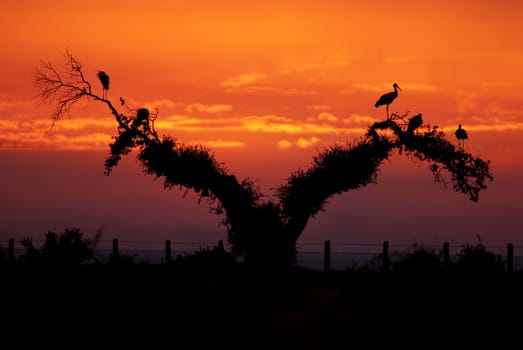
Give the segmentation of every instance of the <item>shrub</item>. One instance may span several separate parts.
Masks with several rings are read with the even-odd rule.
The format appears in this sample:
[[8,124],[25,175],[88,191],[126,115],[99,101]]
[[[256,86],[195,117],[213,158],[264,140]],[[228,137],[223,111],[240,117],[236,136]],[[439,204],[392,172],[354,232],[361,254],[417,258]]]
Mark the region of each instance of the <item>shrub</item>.
[[25,254],[21,257],[21,261],[28,263],[38,263],[52,265],[78,265],[94,256],[91,246],[91,241],[82,237],[84,233],[77,228],[70,228],[59,234],[52,232],[45,233],[45,240],[43,244],[40,248],[36,248],[33,244],[32,238],[26,237],[20,241],[25,250]]
[[493,252],[487,251],[484,245],[480,243],[475,245],[469,244],[464,245],[458,255],[455,265],[459,271],[472,272],[499,272],[503,271],[503,263],[500,257],[496,256]]
[[400,259],[392,263],[392,268],[394,272],[411,273],[415,273],[419,274],[440,272],[442,268],[440,254],[429,248],[421,246],[414,246],[413,250],[406,253],[396,253],[396,256]]

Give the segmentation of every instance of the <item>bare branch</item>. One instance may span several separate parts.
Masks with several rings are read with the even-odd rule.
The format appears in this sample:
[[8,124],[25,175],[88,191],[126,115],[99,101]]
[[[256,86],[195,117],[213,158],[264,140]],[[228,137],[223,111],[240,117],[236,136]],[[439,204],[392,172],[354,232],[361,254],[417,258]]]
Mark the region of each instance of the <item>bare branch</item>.
[[79,101],[84,97],[91,97],[97,99],[101,99],[96,95],[92,94],[91,85],[84,77],[81,69],[82,67],[79,61],[70,53],[66,51],[65,55],[66,61],[66,75],[61,74],[50,62],[43,62],[40,68],[36,70],[35,78],[33,82],[34,87],[39,91],[38,95],[44,104],[54,104],[55,108],[52,117],[53,126],[57,121],[65,116],[69,116],[71,109],[75,103]]
[[80,82],[87,87],[87,91],[90,95],[92,92],[91,85],[85,78],[82,71],[82,65],[79,60],[77,60],[68,50],[64,55],[67,62],[66,67],[69,73],[71,80]]

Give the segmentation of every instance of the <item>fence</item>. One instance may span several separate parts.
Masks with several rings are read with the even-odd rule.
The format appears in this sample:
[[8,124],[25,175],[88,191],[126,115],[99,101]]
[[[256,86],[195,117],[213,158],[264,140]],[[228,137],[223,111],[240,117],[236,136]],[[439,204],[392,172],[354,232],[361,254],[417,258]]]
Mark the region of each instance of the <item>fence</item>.
[[[321,243],[303,243],[297,245],[297,265],[309,268],[327,271],[345,269],[350,266],[357,267],[371,264],[383,271],[390,270],[392,257],[412,247],[407,245],[392,245],[386,240],[381,245],[372,243],[366,244],[340,243],[333,245],[330,240]],[[163,250],[157,248],[161,243],[157,241],[121,241],[117,237],[111,241],[111,247],[107,249],[98,249],[97,259],[106,260],[111,257],[116,258],[124,256],[134,256],[140,262],[156,264],[172,262],[174,254],[181,255],[194,253],[203,248],[219,247],[225,250],[223,241],[213,242],[173,242],[179,249],[172,250],[172,240],[164,240]],[[499,257],[504,257],[504,267],[506,272],[511,272],[523,267],[523,256],[514,255],[514,246],[511,242],[504,247],[498,246],[484,248],[494,253]],[[441,253],[443,266],[448,266],[457,254],[450,251],[452,247],[455,251],[463,246],[452,246],[445,241],[441,247]],[[15,261],[15,240],[10,238],[8,242],[7,257],[9,261]],[[124,243],[129,249],[122,250],[119,243]],[[391,253],[392,246],[396,249]],[[147,250],[146,246],[153,247]],[[133,249],[133,245],[139,247]],[[339,248],[335,251],[333,247]],[[432,246],[427,249],[434,249]],[[182,249],[183,245],[187,248]]]
[[[329,240],[322,243],[310,243],[302,244],[298,249],[298,264],[319,269],[318,268],[328,271],[332,269],[345,269],[348,267],[361,267],[366,265],[374,269],[378,269],[382,271],[389,271],[393,262],[398,261],[401,257],[417,248],[424,248],[440,255],[442,266],[447,267],[457,260],[459,254],[465,246],[461,245],[450,245],[448,241],[437,247],[421,245],[417,246],[402,244],[391,245],[388,240],[380,244],[375,244],[369,243],[365,244],[345,243],[332,244]],[[523,246],[515,246],[511,242],[504,246],[484,246],[485,250],[494,254],[503,264],[505,271],[510,272],[523,268],[523,255],[515,255],[515,248],[519,251],[523,251]],[[312,256],[314,261],[304,261],[304,248],[310,248],[305,250]],[[314,253],[310,253],[313,246],[317,249]],[[323,251],[319,252],[320,245],[323,245]]]

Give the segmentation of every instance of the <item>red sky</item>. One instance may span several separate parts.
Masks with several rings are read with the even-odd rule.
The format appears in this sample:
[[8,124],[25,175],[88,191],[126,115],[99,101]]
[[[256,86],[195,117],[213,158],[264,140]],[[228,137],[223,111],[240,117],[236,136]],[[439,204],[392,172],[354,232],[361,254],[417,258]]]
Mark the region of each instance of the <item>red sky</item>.
[[67,48],[81,61],[87,78],[99,89],[95,71],[104,69],[112,78],[108,97],[116,103],[121,95],[131,107],[158,108],[157,130],[188,144],[203,143],[240,178],[252,177],[268,192],[299,167],[307,166],[317,151],[333,143],[356,140],[370,123],[385,118],[385,108],[374,108],[374,101],[397,82],[403,90],[390,109],[396,113],[423,113],[424,122],[442,128],[453,141],[458,122],[470,133],[466,150],[491,161],[495,179],[476,204],[434,183],[424,165],[396,157],[384,166],[377,185],[336,198],[308,227],[301,241],[366,242],[439,243],[446,239],[457,244],[475,241],[478,233],[486,244],[522,243],[523,223],[520,206],[522,165],[523,89],[522,6],[521,1],[441,1],[431,4],[409,1],[259,1],[118,1],[4,1],[0,5],[0,37],[2,77],[0,81],[0,148],[3,220],[0,224],[0,244],[11,237],[43,235],[47,230],[61,230],[67,226],[78,226],[89,235],[104,224],[108,235],[132,239],[215,240],[224,238],[223,229],[216,227],[219,220],[192,196],[163,190],[160,182],[144,176],[132,158],[128,160],[109,177],[103,176],[103,161],[117,126],[108,111],[93,103],[78,104],[70,118],[62,120],[50,131],[50,107],[40,105],[32,84],[35,69],[46,59],[59,66]]

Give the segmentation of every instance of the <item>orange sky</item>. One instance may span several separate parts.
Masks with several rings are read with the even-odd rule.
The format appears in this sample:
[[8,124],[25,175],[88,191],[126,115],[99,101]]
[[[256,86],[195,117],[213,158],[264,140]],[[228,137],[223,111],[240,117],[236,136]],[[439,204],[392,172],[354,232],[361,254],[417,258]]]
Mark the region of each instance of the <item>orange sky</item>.
[[423,113],[425,123],[442,127],[454,142],[453,131],[460,122],[469,133],[468,151],[491,160],[498,170],[522,169],[523,91],[523,25],[521,21],[523,2],[515,0],[496,2],[482,0],[468,1],[441,0],[430,4],[414,1],[228,1],[92,1],[86,2],[5,0],[0,6],[0,65],[3,77],[0,81],[0,150],[11,152],[22,150],[106,150],[117,127],[108,111],[91,103],[78,105],[70,119],[63,120],[49,133],[50,109],[39,105],[32,85],[33,73],[43,59],[62,65],[62,54],[67,48],[83,63],[86,76],[99,89],[95,71],[103,68],[111,77],[109,96],[116,104],[119,96],[125,97],[131,107],[159,108],[156,129],[187,143],[201,143],[210,147],[234,170],[251,177],[253,158],[282,165],[275,180],[266,183],[279,183],[285,174],[307,164],[315,151],[338,141],[349,141],[361,136],[371,122],[385,118],[385,109],[372,106],[380,94],[392,90],[392,83],[397,82],[403,90],[390,108],[397,113]]
[[523,5],[516,1],[493,4],[488,1],[461,2],[441,1],[430,6],[411,1],[377,2],[324,1],[307,4],[296,1],[267,1],[259,2],[231,1],[157,2],[128,1],[124,4],[107,1],[97,3],[4,1],[0,17],[3,79],[0,85],[0,106],[5,118],[0,125],[6,135],[0,141],[1,149],[34,147],[75,148],[105,147],[115,125],[108,114],[91,106],[77,109],[72,119],[61,124],[51,136],[45,134],[49,119],[45,109],[37,109],[31,82],[34,70],[43,59],[62,64],[61,55],[67,48],[82,61],[87,76],[96,84],[95,70],[104,69],[111,75],[111,97],[124,96],[136,106],[159,107],[158,128],[189,142],[202,142],[214,147],[246,147],[262,143],[263,147],[286,148],[324,145],[356,137],[374,120],[383,118],[385,112],[372,106],[379,95],[390,90],[394,81],[404,89],[392,108],[398,112],[424,113],[425,121],[452,132],[459,121],[470,131],[480,133],[522,129],[521,105],[523,90],[523,26],[519,23]]

